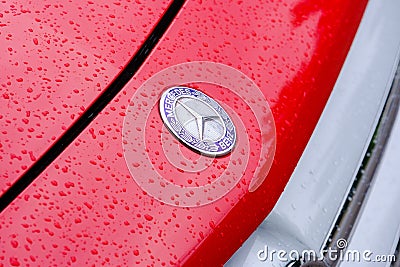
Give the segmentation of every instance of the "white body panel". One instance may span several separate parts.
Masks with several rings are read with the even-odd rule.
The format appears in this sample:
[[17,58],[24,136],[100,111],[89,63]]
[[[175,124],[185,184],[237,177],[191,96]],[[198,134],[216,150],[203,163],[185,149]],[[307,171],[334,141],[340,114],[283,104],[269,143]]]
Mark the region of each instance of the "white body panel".
[[369,250],[374,253],[359,262],[345,261],[339,267],[367,266],[374,267],[379,267],[390,266],[391,262],[389,261],[378,262],[376,256],[389,255],[394,253],[396,246],[399,241],[400,227],[400,196],[399,192],[400,188],[400,181],[399,177],[400,171],[400,144],[399,140],[400,136],[400,116],[398,115],[384,153],[376,174],[374,182],[369,192],[367,200],[364,202],[364,206],[347,249],[352,250],[356,250],[362,252]]

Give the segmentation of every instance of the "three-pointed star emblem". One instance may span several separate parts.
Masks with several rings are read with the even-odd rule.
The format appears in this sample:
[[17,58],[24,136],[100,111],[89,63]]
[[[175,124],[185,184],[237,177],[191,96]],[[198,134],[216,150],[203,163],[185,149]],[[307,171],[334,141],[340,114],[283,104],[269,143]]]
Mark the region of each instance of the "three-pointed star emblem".
[[233,122],[227,113],[218,102],[202,92],[193,88],[181,86],[175,86],[164,91],[160,99],[160,115],[165,125],[175,136],[179,140],[194,150],[204,155],[213,157],[225,155],[232,150],[236,142],[236,131]]
[[186,110],[193,116],[196,123],[199,136],[200,140],[203,140],[204,136],[205,127],[205,122],[211,120],[218,122],[219,117],[221,116],[215,115],[208,115],[204,114],[204,115],[199,113],[194,109],[188,106],[182,98],[177,100],[177,105],[181,106]]

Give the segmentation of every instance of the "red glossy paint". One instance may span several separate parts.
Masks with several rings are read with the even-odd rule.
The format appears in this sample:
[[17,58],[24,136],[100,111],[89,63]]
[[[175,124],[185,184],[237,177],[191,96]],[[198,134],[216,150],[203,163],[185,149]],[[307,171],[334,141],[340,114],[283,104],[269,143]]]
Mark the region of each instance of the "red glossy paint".
[[8,187],[47,150],[52,143],[64,132],[116,76],[140,46],[167,6],[167,1],[162,0],[141,2],[120,0],[112,1],[81,1],[77,0],[69,1],[0,1],[0,137],[0,193]]
[[[162,41],[138,74],[62,155],[11,205],[0,215],[0,261],[7,265],[11,263],[47,265],[82,265],[166,266],[177,265],[198,266],[217,266],[223,264],[265,217],[273,207],[287,182],[316,124],[341,68],[365,7],[367,1],[323,0],[261,1],[229,3],[218,1],[211,3],[188,2]],[[136,106],[138,113],[152,105],[153,95],[142,95],[139,102],[130,103],[131,98],[139,87],[154,74],[172,65],[197,60],[220,62],[240,70],[258,85],[271,107],[276,127],[276,152],[272,167],[266,179],[256,191],[248,192],[248,186],[259,159],[260,138],[254,116],[246,104],[238,96],[227,90],[194,84],[225,106],[239,126],[239,138],[250,141],[249,163],[243,169],[244,174],[238,185],[224,197],[208,205],[185,208],[164,204],[150,196],[137,186],[126,165],[122,142],[123,122],[128,105]],[[200,161],[204,159],[178,143],[163,126],[155,105],[150,113],[148,128],[136,131],[145,131],[147,150],[142,143],[137,145],[144,155],[149,155],[154,168],[158,168],[167,179],[183,185],[194,183],[206,183],[226,170],[229,157],[218,158],[211,162],[209,167],[197,173],[184,172],[169,162],[165,155],[173,153],[184,160]],[[145,166],[142,157],[131,163],[140,174]],[[235,149],[244,148],[245,141]],[[160,94],[163,87],[160,83]]]

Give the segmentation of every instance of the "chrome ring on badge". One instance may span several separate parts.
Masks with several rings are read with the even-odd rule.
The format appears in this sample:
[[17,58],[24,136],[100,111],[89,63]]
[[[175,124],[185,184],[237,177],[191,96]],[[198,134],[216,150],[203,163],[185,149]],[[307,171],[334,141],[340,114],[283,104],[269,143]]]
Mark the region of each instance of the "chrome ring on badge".
[[[155,73],[143,83],[137,87],[127,107],[122,132],[122,143],[126,164],[139,189],[162,203],[178,207],[200,207],[226,197],[222,203],[227,204],[234,199],[240,199],[246,192],[253,192],[261,186],[266,178],[272,164],[275,152],[276,136],[274,117],[265,97],[254,81],[240,71],[230,66],[219,63],[203,61],[196,61],[174,65]],[[197,160],[191,152],[190,159],[186,157],[177,140],[199,153]],[[196,177],[209,168],[215,168],[216,173],[203,180],[195,181]],[[221,91],[214,94],[210,87],[219,87]],[[251,154],[250,150],[252,141],[257,148]],[[234,189],[237,194],[228,196]],[[228,155],[218,160],[214,157]],[[225,97],[221,97],[222,89],[225,93]],[[177,177],[172,177],[175,173],[179,173]],[[217,164],[219,160],[225,164]],[[190,86],[195,85],[196,89]]]
[[159,105],[161,117],[165,125],[173,134],[179,140],[193,150],[203,155],[213,157],[222,156],[230,153],[234,146],[236,141],[236,129],[231,119],[225,110],[216,101],[200,91],[189,87],[178,86],[172,87],[164,91],[161,97]]

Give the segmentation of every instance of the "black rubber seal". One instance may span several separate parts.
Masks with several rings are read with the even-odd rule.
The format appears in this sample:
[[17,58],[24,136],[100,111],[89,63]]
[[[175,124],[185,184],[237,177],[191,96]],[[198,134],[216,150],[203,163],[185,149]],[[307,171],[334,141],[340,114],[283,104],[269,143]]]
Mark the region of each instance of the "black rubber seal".
[[27,171],[19,177],[17,181],[0,196],[0,213],[17,198],[44,170],[62,153],[97,116],[112,100],[132,78],[143,64],[171,24],[184,4],[185,0],[174,0],[168,7],[143,44],[131,59],[124,69],[119,74],[99,96],[71,126],[53,144]]

